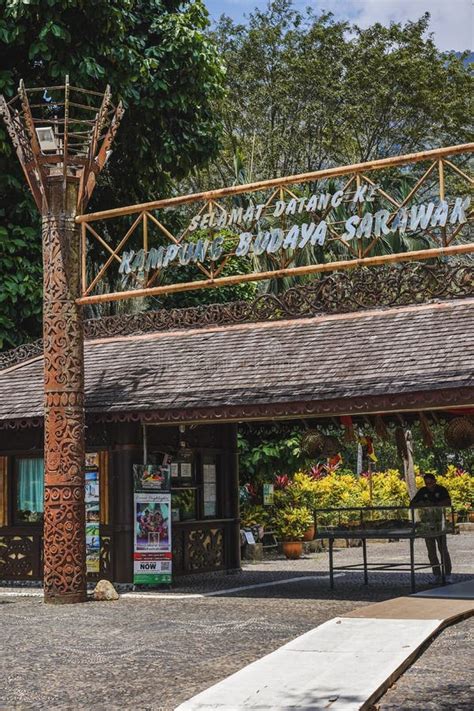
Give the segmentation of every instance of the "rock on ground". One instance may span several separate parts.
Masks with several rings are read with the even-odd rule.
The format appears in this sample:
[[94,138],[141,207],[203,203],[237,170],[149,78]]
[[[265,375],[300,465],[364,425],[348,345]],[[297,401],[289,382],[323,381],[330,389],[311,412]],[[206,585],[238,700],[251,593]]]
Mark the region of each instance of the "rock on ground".
[[107,580],[100,580],[97,584],[93,592],[92,596],[95,601],[114,601],[119,599],[119,596],[112,583]]

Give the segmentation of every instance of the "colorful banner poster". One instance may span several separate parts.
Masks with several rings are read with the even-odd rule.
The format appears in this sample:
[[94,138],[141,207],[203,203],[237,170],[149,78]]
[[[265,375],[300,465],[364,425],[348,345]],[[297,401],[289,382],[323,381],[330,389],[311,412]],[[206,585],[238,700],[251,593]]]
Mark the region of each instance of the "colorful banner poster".
[[134,583],[154,585],[171,583],[172,562],[171,541],[171,492],[157,492],[136,492],[134,497],[135,515],[134,546]]
[[148,585],[171,584],[172,577],[171,570],[172,566],[171,553],[134,553],[134,584]]
[[100,523],[99,484],[99,474],[98,469],[88,470],[88,467],[96,467],[98,462],[98,454],[87,454],[86,459],[85,488],[86,530],[86,564],[88,573],[99,574],[100,570],[100,540],[99,527]]
[[134,479],[134,488],[136,492],[147,490],[166,491],[170,489],[170,464],[163,464],[161,465],[133,465]]

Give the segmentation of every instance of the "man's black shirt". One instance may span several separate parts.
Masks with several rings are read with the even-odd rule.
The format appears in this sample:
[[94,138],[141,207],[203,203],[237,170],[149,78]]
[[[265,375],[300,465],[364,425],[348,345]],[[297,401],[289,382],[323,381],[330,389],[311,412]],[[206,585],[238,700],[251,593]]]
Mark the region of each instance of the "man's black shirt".
[[446,505],[450,505],[451,500],[448,490],[444,487],[440,485],[436,485],[434,488],[430,489],[428,487],[424,486],[418,490],[418,491],[411,501],[411,505],[428,506],[444,505],[440,502],[450,502]]

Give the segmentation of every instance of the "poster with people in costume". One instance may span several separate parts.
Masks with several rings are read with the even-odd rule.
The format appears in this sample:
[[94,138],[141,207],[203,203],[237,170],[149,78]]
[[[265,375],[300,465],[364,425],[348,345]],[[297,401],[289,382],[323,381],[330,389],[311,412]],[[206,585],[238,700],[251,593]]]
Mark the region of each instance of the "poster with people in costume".
[[171,492],[169,491],[170,471],[169,465],[165,464],[159,467],[155,466],[134,465],[134,482],[135,486],[134,505],[134,583],[148,585],[167,584],[171,583],[172,562],[171,539]]
[[98,454],[86,454],[85,491],[86,531],[86,564],[88,573],[99,574],[100,570],[100,535],[99,531],[100,519],[99,478],[98,463]]

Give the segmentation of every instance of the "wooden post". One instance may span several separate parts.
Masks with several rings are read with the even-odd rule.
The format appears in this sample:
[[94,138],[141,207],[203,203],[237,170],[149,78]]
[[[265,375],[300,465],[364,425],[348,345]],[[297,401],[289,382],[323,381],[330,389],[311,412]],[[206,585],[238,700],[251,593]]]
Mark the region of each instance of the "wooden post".
[[370,506],[372,506],[373,500],[373,490],[372,469],[372,463],[369,459],[368,463],[369,487],[369,498]]
[[[27,90],[21,80],[18,95],[8,101],[0,95],[0,111],[42,219],[43,273],[44,411],[45,428],[44,587],[45,603],[74,603],[86,600],[85,492],[83,325],[81,309],[77,301],[86,286],[86,232],[78,229],[76,212],[84,210],[95,184],[96,176],[104,166],[123,113],[121,103],[111,112],[110,87],[102,94],[70,86],[67,76],[64,86],[42,87]],[[29,103],[28,94],[39,92],[46,94],[50,90],[55,93],[64,89],[62,132],[57,115],[45,111],[47,105]],[[37,125],[49,130],[54,139],[44,146],[36,131]],[[73,147],[69,140],[77,123],[92,125],[92,130],[76,134]],[[104,97],[94,122],[90,118],[97,96]],[[81,101],[73,101],[72,91],[81,93]],[[107,131],[99,138],[107,124]]]
[[404,472],[405,479],[410,499],[414,497],[417,492],[414,468],[413,447],[413,440],[411,430],[406,430],[405,433],[407,456],[403,458]]
[[80,233],[75,222],[78,180],[69,177],[64,184],[63,176],[51,176],[46,183],[48,209],[42,214],[44,280],[43,299],[45,441],[44,567],[44,597],[46,603],[72,603],[86,601],[85,506],[84,502],[85,480],[83,331],[81,310],[75,302],[80,292]]
[[226,547],[227,551],[227,567],[231,570],[239,570],[241,565],[240,556],[240,514],[239,491],[239,474],[237,444],[237,424],[227,424],[222,426],[224,430],[223,442],[225,447],[224,462],[225,483],[224,485],[227,492],[225,503],[226,510],[225,516],[233,519],[233,523],[228,530],[229,534],[229,539]]

